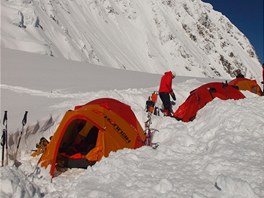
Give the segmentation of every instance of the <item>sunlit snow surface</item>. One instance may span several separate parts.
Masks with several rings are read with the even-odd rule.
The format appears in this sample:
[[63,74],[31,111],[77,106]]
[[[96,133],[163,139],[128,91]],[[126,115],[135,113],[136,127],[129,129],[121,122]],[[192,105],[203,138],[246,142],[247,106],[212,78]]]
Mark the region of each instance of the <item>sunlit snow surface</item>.
[[[8,110],[8,133],[18,136],[22,127],[21,122],[26,109],[28,113],[28,121],[22,138],[17,160],[22,163],[18,168],[12,167],[14,161],[10,160],[7,166],[0,168],[1,176],[1,197],[85,197],[98,198],[104,197],[111,198],[124,197],[128,198],[141,197],[156,198],[160,197],[195,198],[247,198],[264,197],[264,107],[264,98],[245,91],[246,99],[224,101],[215,99],[198,112],[196,119],[192,122],[184,123],[171,118],[153,116],[151,127],[160,131],[154,134],[154,142],[159,142],[159,147],[155,150],[146,146],[136,150],[125,149],[110,154],[109,158],[104,158],[94,166],[87,169],[72,169],[59,175],[51,180],[47,169],[35,169],[38,159],[30,157],[31,151],[42,136],[47,138],[53,134],[66,110],[71,109],[76,105],[82,104],[101,97],[111,97],[130,105],[143,128],[147,117],[145,110],[145,102],[147,98],[153,91],[158,89],[160,75],[111,69],[99,66],[36,55],[2,49],[1,82],[1,117],[4,110]],[[178,76],[173,80],[173,86],[177,99],[174,111],[185,101],[190,91],[206,82],[213,82],[213,79],[190,78]],[[9,148],[10,153],[15,149]]]

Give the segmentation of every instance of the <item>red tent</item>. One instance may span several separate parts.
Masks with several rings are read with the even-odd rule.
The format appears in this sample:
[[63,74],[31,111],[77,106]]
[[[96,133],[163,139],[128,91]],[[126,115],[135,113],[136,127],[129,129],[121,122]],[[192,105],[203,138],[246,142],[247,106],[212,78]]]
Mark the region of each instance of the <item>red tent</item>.
[[186,100],[176,111],[173,115],[177,120],[181,120],[185,122],[188,122],[194,120],[199,109],[203,108],[207,103],[211,101],[216,97],[223,100],[232,99],[241,99],[246,97],[239,91],[239,90],[232,86],[226,83],[216,82],[212,82],[214,83],[210,83],[203,85],[192,91],[191,91],[189,96]]

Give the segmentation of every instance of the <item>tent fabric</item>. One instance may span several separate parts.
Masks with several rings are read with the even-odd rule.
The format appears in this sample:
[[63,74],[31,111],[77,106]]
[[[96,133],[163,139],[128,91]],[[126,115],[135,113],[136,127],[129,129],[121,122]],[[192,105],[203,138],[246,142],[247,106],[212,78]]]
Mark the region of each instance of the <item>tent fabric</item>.
[[203,108],[207,103],[211,101],[215,98],[218,98],[222,100],[235,99],[235,100],[245,98],[245,97],[239,90],[232,86],[227,84],[228,83],[215,82],[211,82],[213,83],[209,83],[205,84],[190,92],[190,94],[183,104],[182,103],[172,116],[179,120],[180,120],[184,122],[188,122],[194,120],[199,109]]
[[61,122],[47,146],[46,150],[42,155],[38,163],[43,167],[47,168],[48,165],[51,165],[50,174],[54,177],[55,167],[58,159],[61,153],[65,153],[74,155],[75,150],[91,161],[100,161],[103,156],[107,157],[111,151],[116,151],[120,149],[127,148],[135,149],[144,145],[146,137],[141,126],[133,112],[129,106],[117,100],[109,98],[102,98],[90,102],[84,105],[77,106],[73,109],[66,112]]
[[260,87],[257,83],[256,80],[252,80],[245,78],[238,78],[233,80],[228,83],[230,85],[237,86],[239,90],[246,90],[256,94],[260,96],[262,95],[262,92]]

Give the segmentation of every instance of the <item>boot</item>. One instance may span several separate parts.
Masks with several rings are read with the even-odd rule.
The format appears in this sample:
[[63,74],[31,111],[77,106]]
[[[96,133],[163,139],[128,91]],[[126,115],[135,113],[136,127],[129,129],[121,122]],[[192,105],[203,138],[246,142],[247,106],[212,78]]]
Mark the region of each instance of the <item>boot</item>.
[[163,112],[164,116],[171,116],[170,110],[164,109]]

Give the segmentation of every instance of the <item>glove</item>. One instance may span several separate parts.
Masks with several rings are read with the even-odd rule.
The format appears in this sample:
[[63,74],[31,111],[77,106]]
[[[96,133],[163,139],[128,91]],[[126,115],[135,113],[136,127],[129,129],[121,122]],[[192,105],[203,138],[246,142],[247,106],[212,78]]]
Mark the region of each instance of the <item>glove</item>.
[[260,82],[263,84],[264,84],[264,81]]
[[171,92],[170,93],[170,94],[174,101],[176,100],[176,97],[173,91]]

